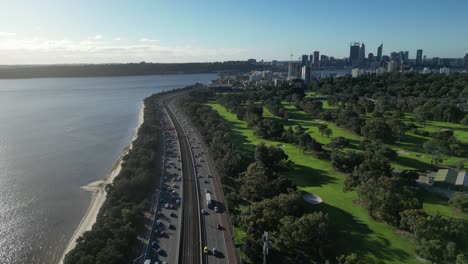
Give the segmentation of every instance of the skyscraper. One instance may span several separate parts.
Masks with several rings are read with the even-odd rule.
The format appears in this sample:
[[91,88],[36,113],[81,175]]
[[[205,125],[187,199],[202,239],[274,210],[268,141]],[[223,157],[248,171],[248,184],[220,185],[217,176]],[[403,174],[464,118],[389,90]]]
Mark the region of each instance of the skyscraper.
[[308,56],[306,55],[302,55],[302,59],[301,64],[303,66],[307,65],[308,60]]
[[404,62],[407,66],[409,63],[409,51],[405,51],[404,54]]
[[357,66],[358,64],[359,55],[360,49],[360,44],[358,43],[351,43],[350,46],[350,53],[349,60],[351,65],[353,66]]
[[416,65],[420,66],[421,64],[422,66],[423,51],[422,49],[418,49],[417,51],[416,58]]
[[464,65],[467,66],[468,66],[468,52],[466,55],[465,53],[464,60]]
[[361,65],[363,65],[365,61],[366,56],[365,51],[365,44],[363,43],[361,43],[361,46],[359,52],[358,64]]
[[314,58],[313,63],[313,67],[318,67],[320,66],[320,62],[319,51],[314,51],[313,55],[314,53],[313,60]]
[[383,43],[378,47],[377,54],[377,61],[381,61],[382,57],[383,47]]

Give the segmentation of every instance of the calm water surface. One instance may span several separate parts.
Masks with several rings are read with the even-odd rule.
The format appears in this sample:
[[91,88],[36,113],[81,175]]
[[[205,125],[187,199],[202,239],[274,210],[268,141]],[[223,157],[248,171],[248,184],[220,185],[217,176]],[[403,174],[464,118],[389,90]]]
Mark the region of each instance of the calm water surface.
[[56,263],[70,238],[85,213],[92,195],[79,188],[90,182],[103,178],[109,171],[113,163],[120,155],[123,147],[129,143],[135,131],[139,109],[145,97],[157,92],[179,88],[198,82],[205,83],[216,78],[215,74],[199,74],[193,75],[142,76],[134,77],[86,78],[58,78],[15,80],[0,80],[0,263]]

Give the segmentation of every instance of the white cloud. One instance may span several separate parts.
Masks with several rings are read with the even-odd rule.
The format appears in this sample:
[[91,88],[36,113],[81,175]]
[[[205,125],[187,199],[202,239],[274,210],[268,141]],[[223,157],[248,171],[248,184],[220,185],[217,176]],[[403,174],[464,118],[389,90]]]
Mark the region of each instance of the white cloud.
[[138,41],[143,42],[158,42],[161,40],[153,39],[146,38],[142,38]]
[[92,38],[96,40],[103,39],[103,36],[101,35],[97,35]]
[[25,39],[13,38],[10,37],[0,41],[0,64],[72,63],[118,63],[146,61],[151,62],[180,62],[232,60],[247,57],[247,50],[234,48],[206,48],[186,46],[179,46],[163,45],[156,41],[140,41],[126,42],[106,41],[100,38],[93,38],[79,41],[66,39],[51,40],[38,38]]
[[6,32],[0,32],[0,37],[11,37],[16,35],[16,33]]
[[119,41],[123,40],[119,37],[112,39],[115,41]]

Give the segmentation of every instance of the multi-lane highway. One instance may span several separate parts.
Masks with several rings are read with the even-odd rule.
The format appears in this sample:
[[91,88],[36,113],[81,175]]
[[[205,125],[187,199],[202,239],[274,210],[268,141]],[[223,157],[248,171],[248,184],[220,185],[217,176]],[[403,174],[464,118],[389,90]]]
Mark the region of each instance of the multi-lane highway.
[[[220,182],[216,175],[212,161],[205,151],[205,147],[198,132],[175,103],[177,95],[163,96],[160,102],[156,105],[163,130],[163,139],[164,143],[161,181],[153,196],[153,203],[151,212],[151,221],[148,225],[148,232],[145,239],[147,246],[139,263],[184,263],[237,263],[237,259],[231,233],[230,226]],[[210,206],[208,206],[207,194],[211,197]]]

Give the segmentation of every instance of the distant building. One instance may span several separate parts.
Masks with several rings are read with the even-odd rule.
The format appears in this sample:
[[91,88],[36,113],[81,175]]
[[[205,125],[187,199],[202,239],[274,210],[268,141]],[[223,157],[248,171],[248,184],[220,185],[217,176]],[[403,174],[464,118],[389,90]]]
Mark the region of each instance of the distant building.
[[423,60],[422,62],[423,56],[423,51],[422,49],[418,49],[417,51],[416,58],[416,62],[415,62],[417,66],[419,66],[423,64]]
[[352,77],[355,78],[359,77],[360,76],[365,74],[365,70],[364,69],[354,68],[353,68],[351,72],[352,73]]
[[288,66],[288,77],[291,78],[299,78],[301,73],[300,68],[301,70],[301,64],[299,63],[294,63],[290,62]]
[[361,43],[361,46],[359,52],[359,56],[358,63],[359,65],[363,65],[365,62],[366,57],[365,50],[365,44],[363,43]]
[[375,71],[376,75],[381,75],[386,73],[387,72],[385,68],[383,67],[378,67]]
[[368,56],[368,58],[369,62],[373,62],[374,60],[374,54],[373,53],[369,53]]
[[378,47],[377,54],[377,61],[379,61],[379,63],[382,59],[383,45],[383,43]]
[[360,48],[360,44],[358,43],[351,43],[350,46],[350,52],[349,61],[351,66],[357,66],[359,61]]
[[263,72],[261,71],[252,71],[249,75],[249,81],[252,82],[257,82],[262,80],[263,78]]
[[439,169],[436,174],[434,180],[434,182],[445,183],[455,185],[455,184],[457,180],[458,174],[455,170],[451,169]]
[[389,62],[388,63],[387,68],[387,72],[390,73],[392,73],[397,72],[398,68],[398,62],[393,60]]
[[422,72],[424,74],[429,74],[433,72],[429,69],[429,68],[425,67]]
[[311,80],[311,68],[308,66],[302,66],[302,72],[301,77],[304,81],[305,86],[306,85],[309,85]]
[[273,76],[273,72],[271,71],[264,70],[262,73],[262,79],[265,80],[269,81],[272,80]]
[[450,73],[450,69],[446,67],[441,67],[443,68],[440,68],[439,72],[440,74],[444,74],[449,75]]
[[407,66],[409,63],[409,51],[405,51],[404,54],[404,62]]
[[320,60],[319,51],[314,51],[313,56],[314,54],[313,59],[313,64],[312,62],[313,67],[320,67]]
[[301,66],[303,66],[307,65],[308,61],[308,56],[306,55],[302,55]]
[[464,65],[467,66],[468,66],[468,54],[465,54],[464,59]]
[[329,57],[325,55],[321,55],[320,58],[320,67],[327,66],[328,66],[329,62]]
[[252,64],[256,63],[256,59],[248,59],[247,61],[248,63],[252,63]]
[[284,82],[285,84],[285,80],[284,79],[276,78],[274,80],[274,86],[279,86],[283,84]]
[[455,184],[455,185],[459,185],[468,186],[468,172],[464,171],[465,172],[459,172],[457,176],[457,178]]

